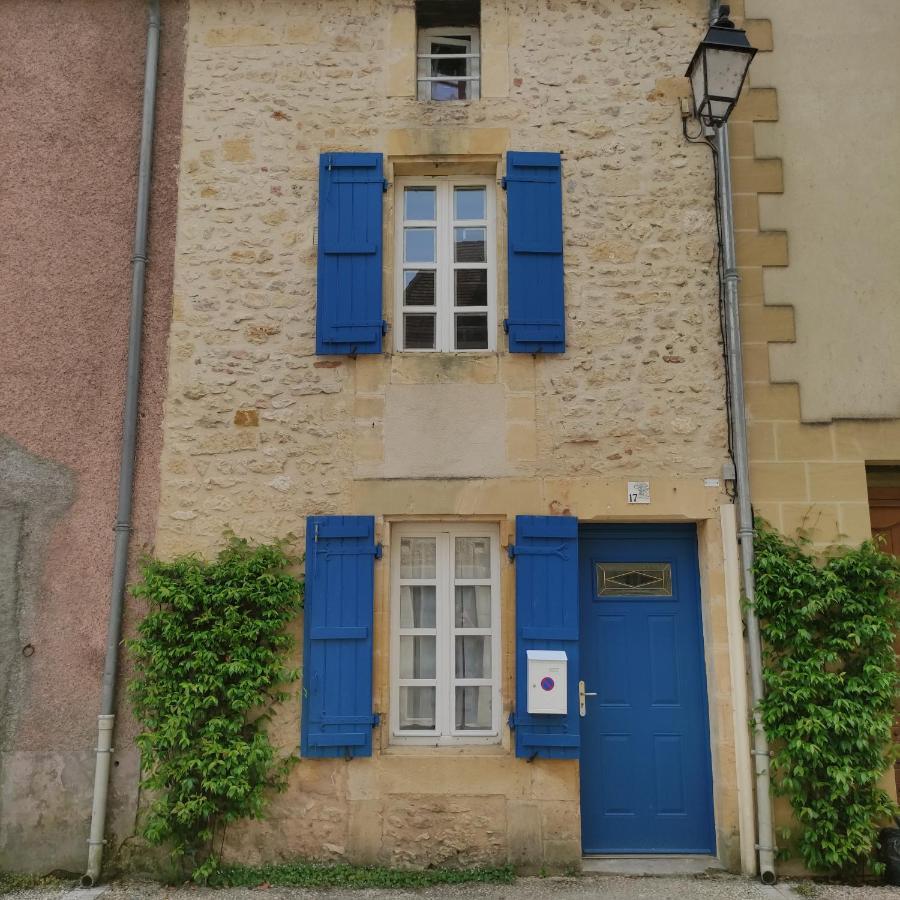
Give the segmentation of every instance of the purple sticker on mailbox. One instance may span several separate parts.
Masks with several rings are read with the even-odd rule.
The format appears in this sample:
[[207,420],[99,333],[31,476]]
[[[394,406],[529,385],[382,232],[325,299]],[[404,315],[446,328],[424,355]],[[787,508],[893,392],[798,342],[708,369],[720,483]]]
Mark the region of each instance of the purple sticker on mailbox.
[[542,679],[540,683],[543,690],[547,691],[551,691],[555,685],[555,680],[551,677],[547,676]]

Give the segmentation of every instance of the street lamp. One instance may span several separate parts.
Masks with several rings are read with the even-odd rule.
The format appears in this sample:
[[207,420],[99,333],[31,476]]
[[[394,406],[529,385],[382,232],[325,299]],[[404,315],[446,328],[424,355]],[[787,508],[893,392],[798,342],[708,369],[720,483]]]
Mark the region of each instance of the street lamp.
[[769,745],[760,710],[764,696],[760,628],[754,605],[754,531],[749,479],[749,455],[741,346],[739,276],[736,248],[728,129],[724,127],[739,97],[750,64],[757,50],[751,47],[744,31],[736,28],[729,18],[730,6],[721,5],[713,22],[697,49],[686,72],[691,84],[694,113],[701,126],[696,136],[688,134],[687,124],[690,114],[687,103],[682,103],[682,127],[686,140],[692,143],[706,143],[712,151],[715,168],[715,191],[718,250],[719,287],[725,349],[726,398],[737,512],[737,529],[744,593],[747,598],[746,626],[752,705],[753,757],[756,761],[756,792],[757,848],[760,878],[764,884],[770,885],[776,882],[772,809],[770,792]]
[[737,29],[729,17],[730,7],[722,4],[719,8],[718,16],[697,48],[686,73],[691,83],[695,114],[703,125],[710,128],[717,128],[724,125],[739,97],[750,63],[757,51],[750,44],[743,29]]

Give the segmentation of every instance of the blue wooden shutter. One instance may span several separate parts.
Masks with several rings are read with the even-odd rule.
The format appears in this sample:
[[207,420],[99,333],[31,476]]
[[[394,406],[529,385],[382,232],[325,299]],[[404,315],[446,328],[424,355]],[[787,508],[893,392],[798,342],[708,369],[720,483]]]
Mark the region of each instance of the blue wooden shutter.
[[306,562],[306,584],[304,612],[303,694],[301,724],[301,756],[313,757],[372,756],[372,729],[377,722],[372,707],[374,560],[381,550],[374,542],[374,518],[361,516],[315,516],[307,518]]
[[504,184],[507,191],[508,249],[508,296],[509,316],[503,324],[509,335],[509,352],[536,353],[561,353],[565,351],[565,328],[562,215],[561,156],[556,153],[508,152]]
[[[578,707],[579,643],[578,531],[576,518],[565,516],[518,516],[516,522],[516,541],[510,552],[516,567],[516,706],[514,717],[516,752],[517,757],[578,758],[580,743],[580,721]],[[567,654],[568,710],[566,716],[531,714],[527,713],[527,653],[529,649],[565,650]]]
[[320,155],[316,343],[316,354],[372,354],[381,352],[381,340],[385,328],[382,312],[382,213],[384,184],[382,155],[361,153],[325,153]]

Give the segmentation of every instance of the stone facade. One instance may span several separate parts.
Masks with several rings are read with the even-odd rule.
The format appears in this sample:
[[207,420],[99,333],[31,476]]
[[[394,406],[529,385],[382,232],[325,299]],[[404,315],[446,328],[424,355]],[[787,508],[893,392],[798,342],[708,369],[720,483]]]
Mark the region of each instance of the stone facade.
[[[585,521],[695,521],[699,534],[719,855],[730,868],[739,867],[739,799],[733,698],[721,509],[730,503],[718,480],[728,457],[717,294],[711,169],[708,154],[683,142],[679,112],[684,66],[706,26],[702,0],[482,1],[483,99],[467,104],[425,104],[415,100],[415,18],[411,2],[194,0],[190,5],[175,280],[157,548],[161,555],[216,549],[227,526],[255,539],[301,534],[308,514],[374,514],[388,561],[392,524],[411,519],[478,519],[499,522],[503,545],[511,541],[515,515],[567,513]],[[314,355],[318,155],[333,150],[382,152],[389,178],[432,171],[501,175],[506,150],[555,150],[563,153],[567,351],[557,356],[510,355],[500,333],[497,353],[420,355],[394,352],[389,331],[383,355],[355,358]],[[507,728],[498,747],[418,748],[392,746],[382,725],[369,760],[302,760],[267,819],[229,832],[229,852],[246,860],[312,856],[406,865],[512,861],[524,865],[578,865],[580,857],[578,763],[514,759]],[[375,569],[375,710],[388,710],[389,602],[387,562]],[[513,566],[504,562],[501,574],[504,720],[513,698]],[[385,194],[385,319],[392,322],[393,191]],[[504,195],[498,190],[499,320],[506,314]],[[285,748],[297,747],[299,707],[285,707],[276,731]],[[627,480],[651,481],[650,506],[627,504]]]
[[[701,27],[695,3],[663,3],[657,11],[638,14],[630,3],[500,5],[510,43],[493,50],[486,33],[484,54],[507,54],[512,75],[506,96],[450,107],[416,102],[411,75],[406,97],[389,96],[384,60],[413,48],[392,46],[400,19],[413,17],[411,5],[197,3],[191,6],[174,322],[164,468],[169,486],[160,531],[161,549],[213,545],[229,523],[266,536],[296,529],[298,511],[326,513],[348,509],[355,481],[398,476],[408,461],[385,458],[385,448],[399,443],[406,426],[401,409],[419,397],[450,397],[453,385],[470,384],[495,415],[489,437],[505,451],[492,460],[491,477],[717,476],[726,454],[708,159],[680,139],[676,97],[685,89],[679,68]],[[353,360],[314,357],[317,166],[321,149],[383,151],[393,172],[409,172],[421,158],[473,156],[493,175],[506,148],[564,150],[568,353],[539,360],[506,355],[420,357],[408,354]],[[385,210],[385,297],[391,294],[391,192]],[[467,434],[472,414],[453,401],[451,421]],[[474,459],[461,461],[454,477],[486,475]]]

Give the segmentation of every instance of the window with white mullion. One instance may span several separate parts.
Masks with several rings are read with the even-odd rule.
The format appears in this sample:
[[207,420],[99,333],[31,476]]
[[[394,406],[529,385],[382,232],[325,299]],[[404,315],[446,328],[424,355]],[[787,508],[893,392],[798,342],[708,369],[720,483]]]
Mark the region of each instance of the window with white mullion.
[[486,202],[482,203],[482,192],[460,185],[454,187],[452,207],[453,225],[453,310],[454,347],[461,350],[483,348],[489,344],[489,322],[487,293],[488,275],[488,211]]
[[402,225],[398,235],[401,270],[401,325],[407,345],[419,349],[436,349],[437,316],[438,244],[438,204],[437,187],[433,185],[411,185],[402,192],[400,209]]
[[480,60],[479,29],[474,27],[437,27],[419,29],[417,67],[418,96],[420,100],[445,101],[478,99],[480,95]]
[[402,212],[398,220],[398,299],[399,349],[418,351],[473,351],[494,349],[496,327],[495,252],[495,212],[491,181],[484,178],[432,178],[428,179],[398,179],[398,205]]
[[453,734],[485,734],[491,731],[494,715],[493,681],[495,661],[492,627],[495,616],[491,578],[493,568],[491,538],[459,535],[451,543],[451,560],[454,584],[452,629],[454,654],[453,667]]
[[[441,530],[430,530],[424,525],[397,526],[397,535],[392,541],[394,647],[392,732],[397,739],[431,742],[498,739],[499,733],[499,586],[498,568],[499,538],[495,527],[463,525]],[[433,559],[435,580],[407,577],[417,565],[430,573]]]
[[437,727],[438,667],[438,626],[439,604],[438,561],[440,550],[436,536],[409,537],[401,546],[399,576],[398,605],[398,635],[395,672],[398,694],[399,728],[408,733],[434,733]]

